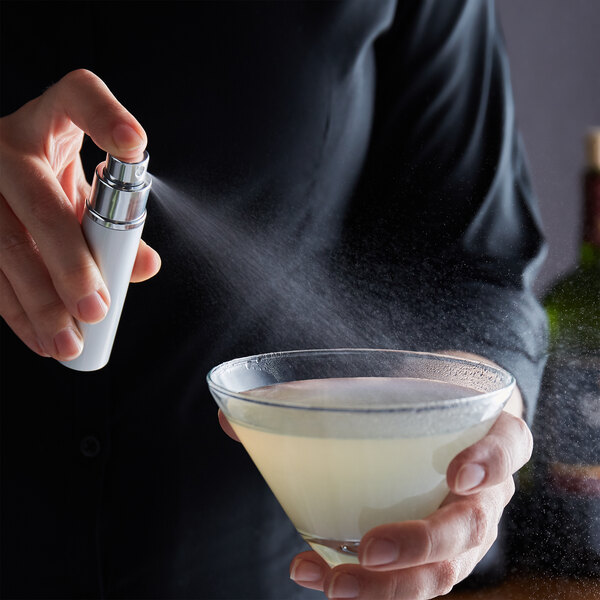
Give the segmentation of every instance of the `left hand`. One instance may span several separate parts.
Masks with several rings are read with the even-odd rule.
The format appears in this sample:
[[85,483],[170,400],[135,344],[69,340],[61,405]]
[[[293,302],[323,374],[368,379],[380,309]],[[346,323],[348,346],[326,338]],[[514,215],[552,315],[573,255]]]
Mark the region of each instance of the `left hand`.
[[382,525],[370,530],[362,539],[359,551],[360,565],[340,565],[331,570],[315,551],[303,552],[295,557],[290,568],[290,577],[300,585],[325,592],[329,599],[335,598],[427,600],[447,593],[469,574],[489,549],[496,538],[499,520],[515,489],[512,475],[529,460],[532,450],[532,435],[523,420],[504,411],[485,437],[456,456],[447,469],[447,480],[450,492],[439,509],[426,519]]

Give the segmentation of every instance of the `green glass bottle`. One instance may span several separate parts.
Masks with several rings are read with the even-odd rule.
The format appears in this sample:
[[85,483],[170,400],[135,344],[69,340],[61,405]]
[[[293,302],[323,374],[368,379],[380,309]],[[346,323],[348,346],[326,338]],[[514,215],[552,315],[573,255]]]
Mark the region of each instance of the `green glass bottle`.
[[573,352],[598,354],[600,350],[600,129],[590,131],[586,139],[587,168],[584,174],[584,218],[583,241],[581,248],[579,265],[574,271],[556,283],[550,290],[543,301],[548,315],[550,332],[551,353]]
[[552,286],[543,301],[548,316],[550,337],[549,356],[545,371],[533,430],[535,443],[533,463],[535,494],[534,508],[539,518],[538,560],[544,570],[564,575],[600,577],[600,129],[594,129],[586,137],[587,166],[584,175],[584,217],[583,238],[579,263],[576,269]]

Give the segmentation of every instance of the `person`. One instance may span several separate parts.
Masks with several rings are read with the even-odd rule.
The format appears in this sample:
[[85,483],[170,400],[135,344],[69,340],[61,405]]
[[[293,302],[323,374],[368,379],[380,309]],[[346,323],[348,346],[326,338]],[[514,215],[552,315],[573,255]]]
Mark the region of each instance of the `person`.
[[[2,593],[6,597],[280,598],[341,598],[434,598],[468,576],[493,543],[502,511],[514,492],[513,475],[532,453],[529,428],[544,360],[546,323],[531,286],[545,248],[516,123],[506,55],[492,0],[382,0],[345,2],[135,3],[105,3],[3,3],[3,117],[0,123],[0,312],[2,316]],[[389,347],[467,353],[500,365],[515,375],[519,390],[488,435],[453,459],[447,473],[450,492],[442,506],[425,520],[377,526],[360,543],[360,564],[329,568],[302,543],[241,447],[221,432],[204,378],[209,368],[235,356],[283,349],[339,346]],[[151,170],[165,195],[153,199],[131,281],[150,280],[142,286],[131,286],[109,365],[96,373],[77,373],[56,362],[76,357],[83,344],[75,321],[97,322],[111,301],[78,225],[89,188],[82,165],[95,151],[92,145],[81,146],[85,132],[102,151],[134,161],[150,142]],[[191,189],[198,210],[187,206]]]

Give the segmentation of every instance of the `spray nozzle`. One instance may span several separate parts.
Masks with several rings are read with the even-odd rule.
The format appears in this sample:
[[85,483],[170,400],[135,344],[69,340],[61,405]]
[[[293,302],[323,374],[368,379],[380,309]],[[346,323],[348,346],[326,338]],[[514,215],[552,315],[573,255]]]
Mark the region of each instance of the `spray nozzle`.
[[105,162],[98,165],[93,179],[91,192],[87,204],[94,217],[103,220],[103,224],[108,227],[118,228],[119,224],[130,224],[144,218],[147,200],[151,185],[151,179],[147,172],[149,156],[145,151],[142,161],[135,163],[126,163],[108,154]]
[[107,154],[104,171],[105,178],[116,186],[128,189],[143,186],[146,181],[145,176],[148,168],[149,156],[145,151],[142,161],[135,163],[129,163],[121,161],[109,154]]

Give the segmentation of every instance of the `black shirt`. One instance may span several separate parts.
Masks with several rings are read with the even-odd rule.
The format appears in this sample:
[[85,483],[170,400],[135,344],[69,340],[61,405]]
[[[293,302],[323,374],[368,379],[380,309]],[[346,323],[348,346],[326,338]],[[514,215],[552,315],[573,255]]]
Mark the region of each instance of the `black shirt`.
[[[491,2],[460,0],[350,0],[339,2],[2,3],[2,114],[13,111],[73,68],[85,67],[97,73],[147,130],[154,186],[144,238],[163,255],[163,271],[149,283],[131,286],[109,366],[96,373],[78,373],[29,352],[2,323],[2,588],[5,597],[320,598],[288,581],[288,564],[303,545],[242,448],[221,432],[205,381],[206,371],[221,361],[248,354],[294,348],[360,346],[426,350],[455,349],[481,353],[515,374],[532,418],[543,363],[546,320],[530,288],[544,248],[514,111],[503,41]],[[90,171],[103,156],[88,145],[83,152]]]

